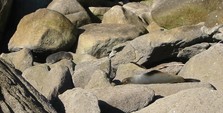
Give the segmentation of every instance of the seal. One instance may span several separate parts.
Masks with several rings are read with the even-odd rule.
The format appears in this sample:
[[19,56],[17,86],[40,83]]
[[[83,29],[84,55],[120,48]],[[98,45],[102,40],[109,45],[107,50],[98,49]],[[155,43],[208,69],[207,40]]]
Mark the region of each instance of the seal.
[[142,74],[133,76],[134,77],[130,77],[123,79],[121,83],[124,84],[148,84],[163,83],[178,83],[185,82],[185,79],[183,77],[175,75],[173,75],[166,73],[156,70],[152,70],[152,71]]
[[51,63],[52,64],[59,61],[63,59],[72,60],[73,60],[73,58],[72,54],[68,53],[70,52],[61,51],[60,52],[54,53],[50,55],[46,58],[46,63]]

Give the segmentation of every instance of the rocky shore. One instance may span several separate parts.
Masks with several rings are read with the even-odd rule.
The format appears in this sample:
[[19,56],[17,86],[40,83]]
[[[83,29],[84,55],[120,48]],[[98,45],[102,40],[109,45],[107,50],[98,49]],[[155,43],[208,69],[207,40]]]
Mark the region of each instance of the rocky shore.
[[[0,0],[0,80],[0,112],[5,113],[118,113],[220,113],[223,109],[223,42],[223,0],[103,0],[30,0],[26,1],[12,0]],[[176,83],[160,83],[159,80],[164,80],[168,77],[157,76],[156,72],[173,77],[178,77],[183,78],[184,82],[180,81]],[[127,84],[123,84],[123,80],[130,77],[139,83],[129,81]],[[140,81],[152,81],[152,84],[140,84]]]

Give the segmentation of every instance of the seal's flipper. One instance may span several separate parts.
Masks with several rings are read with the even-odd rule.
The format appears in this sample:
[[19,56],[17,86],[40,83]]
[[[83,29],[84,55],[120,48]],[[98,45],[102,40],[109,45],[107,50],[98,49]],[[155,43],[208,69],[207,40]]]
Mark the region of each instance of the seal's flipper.
[[185,82],[199,82],[201,81],[197,79],[187,78],[183,80],[185,80]]

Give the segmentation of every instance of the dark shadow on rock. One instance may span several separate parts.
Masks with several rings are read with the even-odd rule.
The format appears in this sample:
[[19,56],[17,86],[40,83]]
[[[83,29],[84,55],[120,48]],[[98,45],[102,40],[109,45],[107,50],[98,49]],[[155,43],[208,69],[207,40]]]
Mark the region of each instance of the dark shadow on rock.
[[89,8],[85,8],[86,10],[86,11],[91,19],[91,22],[94,23],[101,23],[101,20],[90,11]]
[[159,99],[164,98],[164,96],[159,95],[155,95],[153,99],[153,102],[152,100],[150,104],[154,103],[155,101]]
[[103,101],[99,100],[99,105],[101,112],[102,113],[125,113],[125,112],[119,109],[114,107]]
[[216,90],[218,89],[214,86],[215,85],[210,84],[213,89]]
[[34,62],[43,63],[47,62],[46,61],[47,56],[51,55],[50,54],[42,53],[31,52],[33,53],[33,58]]
[[82,33],[84,33],[85,30],[80,28],[78,29],[77,30],[77,35],[76,33],[77,38],[76,42],[75,42],[73,47],[72,47],[70,51],[73,51],[71,52],[76,53],[77,45],[78,45],[79,37]]
[[[171,58],[161,60],[159,61],[154,62],[150,62],[150,60],[149,60],[141,65],[140,67],[146,67],[144,68],[148,69],[152,67],[154,67],[160,64],[172,62],[180,62],[184,63],[186,62],[182,62],[182,60],[175,57],[169,57]],[[158,59],[158,56],[157,57]]]
[[61,86],[58,92],[61,94],[65,92],[67,90],[75,88],[74,87],[74,85],[72,80],[72,76],[70,72],[71,71],[66,72],[67,77],[66,75],[64,79],[65,79],[64,82],[66,83],[61,83],[64,85],[62,86]]
[[51,102],[53,107],[54,107],[55,110],[59,113],[65,113],[65,109],[64,105],[60,99],[58,98],[54,98],[52,102]]

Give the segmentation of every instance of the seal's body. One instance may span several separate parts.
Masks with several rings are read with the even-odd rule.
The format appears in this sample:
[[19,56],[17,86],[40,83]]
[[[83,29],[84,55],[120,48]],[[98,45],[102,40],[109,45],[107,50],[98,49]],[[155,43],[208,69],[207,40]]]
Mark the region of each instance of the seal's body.
[[168,74],[168,73],[161,72],[157,70],[155,70],[139,75],[135,75],[137,76],[130,77],[123,79],[122,83],[125,84],[148,84],[163,83],[176,83],[185,82],[184,78],[180,76]]
[[73,60],[73,57],[69,52],[62,51],[49,55],[46,59],[46,63],[54,63],[63,59],[72,60]]

